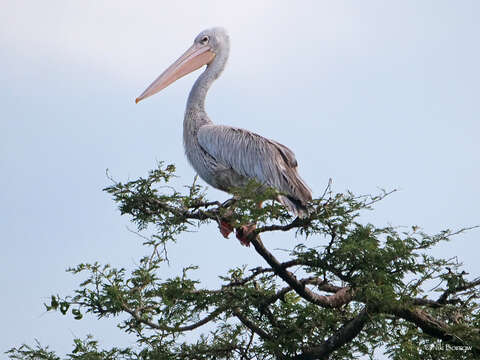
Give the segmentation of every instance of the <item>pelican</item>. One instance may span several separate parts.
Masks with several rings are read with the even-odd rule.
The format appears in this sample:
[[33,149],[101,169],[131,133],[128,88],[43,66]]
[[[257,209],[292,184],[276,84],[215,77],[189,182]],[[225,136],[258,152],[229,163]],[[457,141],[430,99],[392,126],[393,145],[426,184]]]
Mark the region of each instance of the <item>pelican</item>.
[[[302,217],[307,214],[307,203],[312,199],[311,190],[297,173],[297,163],[294,153],[287,147],[275,141],[244,129],[222,125],[217,125],[212,122],[205,111],[205,98],[210,87],[224,70],[229,54],[229,37],[224,28],[216,27],[202,31],[196,38],[192,46],[169,67],[136,99],[136,103],[160,91],[178,79],[206,65],[206,69],[195,82],[188,97],[183,125],[183,140],[186,156],[194,169],[203,180],[210,185],[225,192],[244,186],[253,179],[265,186],[277,189],[281,194],[277,198],[292,214]],[[237,236],[242,244],[248,246],[247,236],[255,227],[254,223],[237,229]],[[227,238],[234,228],[222,219],[218,224],[222,235]]]

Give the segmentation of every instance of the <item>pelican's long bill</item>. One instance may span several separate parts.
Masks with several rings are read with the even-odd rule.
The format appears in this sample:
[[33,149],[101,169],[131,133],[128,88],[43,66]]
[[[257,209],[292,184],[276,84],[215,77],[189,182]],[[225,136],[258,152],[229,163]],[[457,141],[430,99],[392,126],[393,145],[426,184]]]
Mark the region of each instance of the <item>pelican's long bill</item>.
[[190,73],[211,62],[215,56],[215,53],[211,51],[210,45],[203,45],[195,43],[178,59],[159,76],[135,101],[136,103],[160,91],[178,79]]

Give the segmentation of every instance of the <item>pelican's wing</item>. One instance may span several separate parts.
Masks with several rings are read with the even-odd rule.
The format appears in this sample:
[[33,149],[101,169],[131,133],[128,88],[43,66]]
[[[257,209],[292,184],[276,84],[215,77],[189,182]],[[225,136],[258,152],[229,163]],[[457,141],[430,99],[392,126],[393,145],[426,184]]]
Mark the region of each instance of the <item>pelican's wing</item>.
[[287,147],[279,143],[243,129],[217,125],[204,125],[198,131],[197,136],[200,146],[217,161],[231,168],[240,175],[251,178],[285,193],[290,200],[298,201],[303,205],[311,199],[311,191],[297,173],[297,163],[294,153]]

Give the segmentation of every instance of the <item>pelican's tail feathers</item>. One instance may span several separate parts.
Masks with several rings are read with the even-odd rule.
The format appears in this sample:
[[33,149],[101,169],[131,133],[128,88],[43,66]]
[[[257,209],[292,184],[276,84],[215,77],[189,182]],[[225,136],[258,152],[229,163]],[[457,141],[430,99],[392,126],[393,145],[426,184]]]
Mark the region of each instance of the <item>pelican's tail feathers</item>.
[[288,209],[288,211],[301,218],[305,218],[309,215],[309,211],[306,205],[306,204],[301,201],[290,196],[280,195],[279,195],[277,199],[281,203]]

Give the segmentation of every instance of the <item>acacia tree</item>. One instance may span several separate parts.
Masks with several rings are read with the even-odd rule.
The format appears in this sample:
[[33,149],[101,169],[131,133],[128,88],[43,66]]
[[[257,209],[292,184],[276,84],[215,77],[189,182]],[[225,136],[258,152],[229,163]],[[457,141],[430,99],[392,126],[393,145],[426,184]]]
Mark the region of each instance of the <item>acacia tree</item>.
[[[386,191],[374,196],[356,196],[351,193],[333,194],[329,186],[321,197],[313,200],[308,217],[293,219],[284,208],[273,201],[274,190],[257,195],[255,184],[237,190],[233,199],[224,203],[206,200],[205,189],[194,183],[183,194],[167,185],[174,175],[175,167],[160,165],[146,177],[125,183],[115,181],[105,189],[119,205],[121,213],[129,215],[140,231],[153,227],[154,235],[143,244],[150,248],[149,255],[141,259],[133,272],[101,263],[81,264],[66,270],[81,277],[83,281],[71,296],[52,296],[47,308],[80,320],[85,312],[100,318],[123,316],[118,327],[137,336],[138,347],[101,349],[92,337],[74,340],[74,349],[67,359],[353,359],[363,356],[374,358],[374,352],[379,346],[391,359],[480,359],[479,278],[470,278],[456,258],[442,259],[429,255],[429,249],[468,229],[446,230],[431,236],[414,227],[409,231],[401,231],[391,226],[380,227],[360,223],[359,214],[390,194]],[[248,236],[252,246],[265,265],[253,268],[246,266],[234,268],[221,276],[223,284],[219,288],[209,289],[191,277],[195,267],[185,268],[177,277],[161,279],[161,269],[167,261],[166,249],[180,239],[183,232],[221,218],[228,220],[234,227],[255,222],[258,228]],[[265,232],[289,232],[293,238],[288,261],[280,261],[260,239]],[[56,354],[40,344],[13,347],[7,354],[13,359],[61,359]],[[194,341],[185,341],[185,335],[194,329],[199,334]],[[265,203],[261,209],[256,205],[260,201]]]

